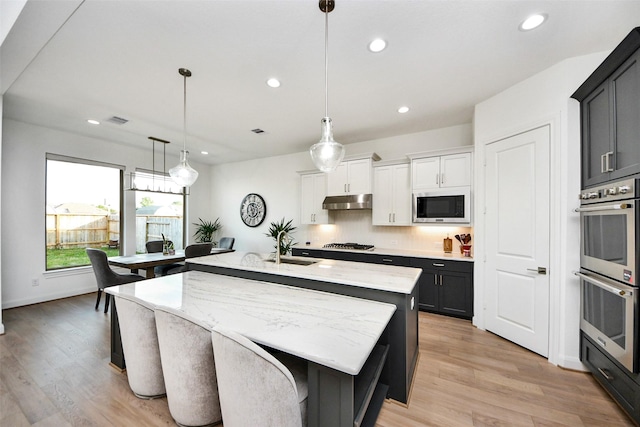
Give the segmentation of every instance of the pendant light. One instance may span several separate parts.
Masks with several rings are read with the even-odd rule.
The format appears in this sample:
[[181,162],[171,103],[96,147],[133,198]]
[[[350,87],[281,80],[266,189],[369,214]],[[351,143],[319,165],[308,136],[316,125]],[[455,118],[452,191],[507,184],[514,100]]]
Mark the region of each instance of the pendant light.
[[325,116],[321,121],[321,137],[318,143],[314,144],[310,149],[310,153],[312,160],[317,168],[321,171],[326,172],[330,172],[336,169],[344,157],[345,151],[344,146],[333,139],[332,122],[328,114],[328,14],[334,9],[335,5],[334,0],[319,0],[319,9],[325,14]]
[[184,93],[183,126],[184,131],[183,150],[181,151],[180,162],[178,165],[170,169],[169,173],[174,182],[182,187],[189,187],[198,179],[198,172],[189,165],[188,160],[188,155],[189,153],[186,149],[186,141],[187,137],[186,124],[186,79],[192,75],[191,71],[185,68],[181,68],[177,71],[184,77]]

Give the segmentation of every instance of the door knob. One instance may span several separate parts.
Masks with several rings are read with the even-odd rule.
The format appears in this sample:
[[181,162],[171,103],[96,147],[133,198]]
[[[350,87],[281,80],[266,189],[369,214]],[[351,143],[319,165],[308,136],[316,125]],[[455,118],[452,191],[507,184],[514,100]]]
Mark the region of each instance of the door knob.
[[535,269],[528,268],[527,271],[536,272],[536,273],[546,275],[547,273],[547,269],[544,267],[537,267],[539,268]]

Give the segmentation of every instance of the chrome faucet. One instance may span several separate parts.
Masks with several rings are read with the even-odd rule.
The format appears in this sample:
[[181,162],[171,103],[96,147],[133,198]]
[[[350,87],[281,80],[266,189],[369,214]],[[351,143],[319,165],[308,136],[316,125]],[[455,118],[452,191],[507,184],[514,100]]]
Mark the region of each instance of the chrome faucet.
[[280,248],[281,238],[284,233],[285,238],[289,237],[285,230],[281,230],[277,235],[276,242],[277,240],[276,255],[275,263],[279,265],[281,261]]

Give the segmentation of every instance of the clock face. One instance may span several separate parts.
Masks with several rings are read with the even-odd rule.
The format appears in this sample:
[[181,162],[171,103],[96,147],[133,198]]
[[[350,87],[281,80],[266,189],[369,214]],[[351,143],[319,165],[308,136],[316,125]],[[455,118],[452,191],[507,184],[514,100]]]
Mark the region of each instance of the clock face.
[[259,194],[251,193],[245,196],[241,204],[240,213],[242,219],[245,224],[250,227],[257,227],[264,221],[266,214],[266,205],[264,200]]

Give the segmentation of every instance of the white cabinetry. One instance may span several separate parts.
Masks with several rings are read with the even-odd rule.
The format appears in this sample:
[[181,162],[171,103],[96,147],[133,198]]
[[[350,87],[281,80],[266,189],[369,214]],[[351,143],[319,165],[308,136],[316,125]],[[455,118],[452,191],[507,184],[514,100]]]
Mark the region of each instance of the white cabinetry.
[[392,165],[378,166],[373,168],[373,190],[372,225],[391,225],[400,226],[411,225],[411,199],[410,172],[409,163]]
[[344,161],[337,167],[335,171],[328,173],[328,195],[333,196],[357,194],[371,194],[371,179],[372,167],[371,165],[372,159],[370,158],[356,160]]
[[466,152],[455,154],[421,158],[414,158],[412,161],[412,187],[414,190],[419,189],[432,189],[465,186],[471,186],[471,153]]
[[322,208],[323,201],[327,194],[327,174],[323,173],[312,173],[301,175],[301,224],[326,224],[330,223],[328,210]]

